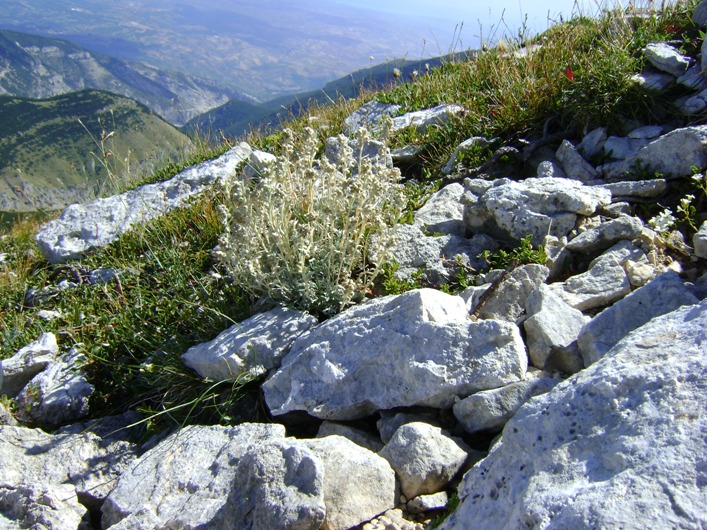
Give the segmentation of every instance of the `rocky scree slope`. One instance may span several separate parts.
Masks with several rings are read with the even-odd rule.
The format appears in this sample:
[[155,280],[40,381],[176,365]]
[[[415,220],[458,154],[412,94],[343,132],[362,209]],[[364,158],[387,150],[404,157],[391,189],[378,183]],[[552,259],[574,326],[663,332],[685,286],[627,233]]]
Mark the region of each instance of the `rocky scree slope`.
[[[266,377],[261,389],[269,411],[284,423],[308,422],[317,426],[317,437],[291,437],[276,423],[186,427],[144,444],[135,439],[134,413],[82,424],[91,387],[79,368],[78,351],[59,352],[54,335],[46,334],[1,364],[0,392],[16,397],[20,419],[59,426],[53,434],[15,424],[10,416],[0,430],[3,458],[0,462],[0,521],[9,527],[75,528],[92,524],[105,528],[418,528],[457,491],[461,503],[442,528],[644,528],[647,516],[654,528],[700,528],[707,524],[706,410],[707,406],[707,277],[702,275],[707,257],[707,224],[701,224],[690,242],[668,232],[668,212],[647,224],[635,212],[644,201],[660,201],[671,187],[689,181],[705,186],[707,126],[674,127],[667,123],[645,123],[624,137],[608,136],[602,128],[588,132],[576,146],[566,141],[535,159],[536,177],[463,178],[450,159],[450,183],[416,212],[413,224],[397,226],[396,272],[401,280],[423,274],[428,285],[442,285],[465,267],[481,268],[479,254],[498,249],[498,241],[527,239],[546,248],[546,263],[513,264],[487,273],[457,296],[427,287],[373,299],[321,323],[304,312],[279,307],[256,315],[184,353],[184,362],[204,378],[232,380],[244,374]],[[241,143],[218,160],[190,169],[169,181],[69,209],[36,235],[46,259],[61,264],[116,239],[124,228],[181,205],[183,199],[235,174],[233,169],[246,159],[255,167],[270,156]],[[705,80],[690,68],[696,60],[658,42],[644,50],[651,66],[635,82],[690,82],[695,94],[677,103],[688,116],[704,107]],[[396,117],[396,126],[429,127],[464,109],[449,105]],[[353,132],[361,122],[375,128],[379,116],[396,109],[371,102],[346,120]],[[91,282],[112,282],[121,271],[91,270]],[[707,22],[707,5],[701,3],[694,15],[701,25]],[[459,147],[459,152],[482,140],[473,137]],[[603,165],[588,162],[603,150]],[[479,445],[500,432],[489,447]]]

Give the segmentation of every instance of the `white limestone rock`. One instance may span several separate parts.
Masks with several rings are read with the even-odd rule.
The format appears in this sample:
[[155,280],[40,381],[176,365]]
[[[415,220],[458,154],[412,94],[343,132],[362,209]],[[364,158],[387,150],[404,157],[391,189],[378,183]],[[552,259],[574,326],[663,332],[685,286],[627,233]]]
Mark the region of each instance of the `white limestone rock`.
[[245,374],[251,377],[258,377],[279,366],[282,358],[288,352],[291,345],[297,337],[318,323],[317,318],[304,312],[280,307],[264,313],[257,314],[238,324],[232,326],[211,341],[191,347],[181,356],[185,364],[194,370],[202,377],[218,381],[225,380],[234,380]]
[[393,163],[397,167],[413,164],[419,162],[419,156],[425,148],[423,146],[413,145],[407,145],[405,146],[391,149],[390,153]]
[[604,143],[604,150],[607,156],[613,159],[623,160],[637,154],[640,149],[650,143],[650,139],[625,137],[610,136]]
[[587,159],[589,159],[599,154],[600,154],[607,139],[607,132],[605,127],[599,127],[586,134],[577,146],[577,150]]
[[[617,160],[613,161],[608,161],[597,167],[597,169],[606,181],[611,183],[616,182],[620,182],[626,179],[633,178],[640,178],[627,175],[627,171],[625,160]],[[627,169],[631,171],[631,166]]]
[[560,165],[552,161],[543,161],[538,164],[536,171],[536,176],[540,178],[547,177],[568,178],[564,171]]
[[[71,487],[71,493],[66,495],[66,499],[80,497],[86,502],[100,502],[108,495],[120,475],[136,457],[136,447],[127,441],[103,439],[89,431],[79,434],[61,434],[51,435],[40,430],[22,427],[0,426],[0,488],[14,489],[26,487],[33,491],[40,490],[54,491],[59,485],[67,485]],[[4,507],[0,513],[6,513]]]
[[464,299],[466,304],[467,309],[470,314],[474,312],[483,296],[493,284],[490,283],[485,283],[481,285],[468,287],[459,293],[458,295]]
[[10,397],[15,397],[33,377],[46,368],[48,364],[56,360],[59,351],[55,335],[51,333],[43,333],[38,340],[33,342],[17,351],[15,355],[7,359],[0,361],[0,395],[6,395]]
[[86,204],[73,204],[66,208],[60,218],[44,224],[36,234],[35,239],[42,253],[50,263],[61,263],[78,258],[88,250],[107,246],[133,227],[146,222],[184,205],[191,199],[201,194],[218,183],[235,177],[236,168],[251,154],[251,148],[243,142],[216,159],[189,168],[167,181],[145,185],[119,195],[98,199]]
[[[50,321],[55,320],[62,317],[61,311],[55,310],[40,310],[36,312],[36,317],[46,321]],[[0,374],[0,388],[2,385],[2,377]]]
[[73,530],[80,528],[90,528],[87,508],[80,503],[72,486],[68,484],[55,484],[48,486],[41,486],[27,484],[18,486],[0,485],[0,528],[9,530],[22,529]]
[[258,150],[256,150],[251,152],[248,158],[248,162],[244,168],[243,171],[244,176],[248,179],[256,179],[260,177],[267,168],[274,165],[277,161],[277,157],[273,154]]
[[696,6],[691,17],[693,22],[698,26],[702,28],[707,27],[707,3],[703,0]]
[[707,222],[704,222],[700,227],[699,231],[693,236],[693,243],[695,255],[700,258],[707,259]]
[[707,88],[707,82],[702,74],[701,65],[698,63],[689,68],[684,74],[677,79],[678,83],[692,90],[701,91]]
[[701,91],[693,95],[680,98],[675,102],[677,106],[683,114],[690,116],[700,112],[707,107],[707,90],[701,90]]
[[701,276],[693,283],[686,283],[686,284],[690,290],[698,299],[703,300],[707,297],[707,272]]
[[406,505],[406,510],[413,514],[419,514],[431,511],[445,509],[449,501],[448,494],[444,491],[428,495],[420,495],[409,501]]
[[572,277],[560,284],[552,284],[551,288],[570,306],[581,311],[585,311],[599,307],[605,306],[618,300],[630,292],[631,286],[623,266],[620,262],[604,260],[584,273]]
[[664,193],[667,188],[667,180],[657,178],[652,180],[628,181],[624,181],[599,185],[597,187],[609,190],[612,195],[613,202],[636,198],[654,198],[659,197]]
[[519,241],[526,236],[531,234],[533,245],[540,245],[547,234],[560,238],[565,236],[574,228],[578,215],[590,216],[600,207],[611,203],[611,193],[607,190],[584,185],[574,180],[550,177],[551,178],[529,178],[522,182],[517,182],[506,179],[496,180],[480,197],[469,192],[461,198],[465,205],[464,218],[468,230],[472,233],[489,233]]
[[396,509],[389,510],[380,516],[362,526],[362,530],[425,530],[425,526],[421,523],[415,522],[405,518],[401,508],[394,508]]
[[471,202],[474,202],[494,185],[494,181],[490,181],[485,179],[479,178],[465,178],[463,182],[465,193],[468,192],[473,196],[474,196]]
[[638,262],[634,262],[631,260],[627,260],[624,265],[631,286],[635,288],[643,286],[656,277],[662,271],[661,268],[654,265],[649,261]]
[[646,257],[642,250],[629,242],[623,241],[615,245],[589,264],[589,268],[586,272],[571,277],[564,282],[551,284],[550,287],[568,304],[578,310],[583,311],[608,305],[622,298],[632,290],[625,267],[626,261],[631,260],[635,262],[645,261]]
[[455,395],[501,386],[523,378],[527,365],[527,355],[518,329],[514,324],[490,320],[470,323],[463,299],[430,289],[421,289],[394,296],[382,297],[343,312],[296,340],[280,369],[269,377],[262,387],[267,405],[275,416],[300,409],[320,419],[351,420],[364,417],[378,410],[417,405],[444,408],[451,406]]
[[44,425],[57,426],[76,421],[88,415],[89,411],[89,399],[94,390],[81,369],[81,365],[87,361],[85,357],[73,348],[57,360],[52,362],[40,373],[31,380],[17,396],[18,416],[23,421],[34,422]]
[[631,205],[629,202],[621,201],[618,202],[614,202],[610,205],[602,208],[601,211],[602,214],[610,218],[617,218],[623,216],[630,216],[634,213]]
[[545,265],[549,268],[550,273],[548,277],[548,281],[554,281],[559,277],[564,275],[567,268],[573,260],[572,253],[565,248],[567,243],[567,237],[558,238],[554,236],[548,235],[543,240],[543,247],[547,257]]
[[463,466],[467,456],[465,449],[442,429],[425,423],[413,422],[400,427],[379,454],[388,461],[398,476],[403,494],[410,499],[419,495],[436,493],[442,490]]
[[565,174],[567,178],[585,183],[585,184],[598,178],[599,174],[593,166],[587,162],[577,150],[572,143],[567,140],[563,140],[555,155],[562,165]]
[[419,111],[412,112],[393,118],[393,132],[408,127],[413,127],[420,132],[424,132],[429,126],[436,125],[442,125],[446,123],[453,117],[463,113],[465,109],[459,105],[445,104],[441,104],[432,108]]
[[687,288],[676,272],[667,271],[600,313],[584,326],[578,337],[578,346],[586,367],[600,359],[618,342],[631,332],[655,317],[669,313],[684,305],[692,305],[700,302]]
[[478,392],[456,403],[453,408],[454,416],[465,431],[471,434],[483,431],[499,431],[513,416],[521,406],[531,398],[548,392],[561,382],[561,378],[532,375],[526,379],[497,389]]
[[[706,71],[707,65],[707,51],[707,41],[703,41],[702,43],[701,50],[701,68],[702,72]],[[697,6],[701,9],[696,9],[695,12],[696,13],[699,11],[704,12],[706,8],[699,6]]]
[[88,283],[91,285],[105,285],[109,283],[114,280],[117,281],[122,272],[113,268],[107,268],[103,267],[105,268],[100,268],[89,271],[88,276]]
[[289,528],[307,530],[317,530],[322,527],[326,516],[324,466],[317,454],[305,445],[289,438],[249,446],[234,468],[234,479],[232,492],[223,501],[223,507],[209,526],[213,528],[241,528],[266,529]]
[[665,90],[676,81],[676,76],[647,68],[641,72],[630,77],[631,81],[644,89],[656,92],[661,92]]
[[320,461],[323,469],[323,494],[326,511],[324,527],[329,530],[347,530],[369,520],[386,511],[395,507],[397,503],[395,473],[386,460],[380,456],[340,436],[329,436],[312,440],[303,440],[299,443],[309,448]]
[[679,53],[677,49],[666,43],[658,42],[648,44],[645,49],[644,53],[649,62],[656,68],[672,75],[678,77],[685,73],[690,65],[690,58]]
[[494,291],[484,302],[483,306],[476,310],[478,319],[489,319],[502,320],[515,323],[525,312],[526,298],[549,277],[549,269],[543,265],[535,264],[529,264],[517,267],[505,276]]
[[458,183],[452,183],[441,189],[431,196],[427,202],[420,209],[415,212],[413,225],[418,227],[424,232],[450,235],[465,236],[466,228],[463,219],[463,206],[460,201],[465,189]]
[[[419,273],[423,273],[426,281],[430,284],[438,286],[449,282],[455,275],[459,267],[457,260],[467,266],[477,270],[485,267],[485,263],[478,255],[487,250],[493,252],[498,249],[498,245],[491,237],[481,234],[475,236],[469,239],[456,235],[427,235],[416,225],[401,224],[394,228],[394,244],[387,254],[388,259],[392,258],[399,267],[394,274],[399,279],[409,279]],[[375,263],[380,257],[375,255],[371,257]]]
[[573,252],[589,254],[603,250],[612,246],[617,242],[626,240],[630,241],[636,239],[641,235],[643,227],[643,223],[638,217],[622,217],[605,222],[596,227],[588,229],[569,241],[565,248]]
[[608,181],[639,179],[644,172],[635,169],[642,168],[666,177],[681,177],[693,175],[692,167],[696,167],[701,170],[707,167],[707,125],[698,125],[676,129],[652,141],[644,147],[635,155],[614,166],[609,171],[603,170]]
[[704,464],[704,455],[707,450],[707,417],[702,412],[707,406],[707,358],[704,353],[707,335],[707,301],[654,319],[630,334],[596,363],[562,383],[546,395],[530,400],[505,427],[501,441],[484,460],[467,473],[460,488],[461,506],[439,527],[444,530],[476,528],[606,528],[644,529],[648,520],[652,528],[699,528],[707,525],[707,489],[707,468]]
[[392,117],[396,115],[401,107],[400,105],[387,104],[372,100],[363,105],[344,120],[344,134],[350,136],[363,127],[374,131],[379,129],[381,120],[385,116]]
[[564,362],[560,359],[553,359],[554,367],[565,372],[573,373],[582,368],[581,360],[577,348],[576,341],[580,331],[589,319],[578,310],[570,306],[548,286],[543,284],[539,286],[526,300],[526,310],[528,317],[523,324],[526,334],[526,343],[531,364],[540,369],[545,369],[549,358],[556,356],[570,357]]
[[664,132],[665,128],[663,125],[646,125],[634,129],[627,134],[628,138],[633,139],[646,139],[651,140],[657,138]]
[[208,526],[220,518],[226,518],[235,508],[229,505],[229,495],[234,488],[234,481],[243,484],[244,476],[238,473],[240,461],[251,445],[284,438],[285,430],[283,426],[274,424],[253,424],[246,423],[233,427],[209,426],[188,426],[169,436],[138,459],[123,473],[103,505],[102,527],[107,528],[120,524],[119,528],[191,527]]
[[430,411],[410,412],[380,411],[380,419],[376,422],[376,426],[379,432],[381,439],[385,445],[390,441],[397,430],[402,426],[409,423],[420,422],[439,427],[438,415]]

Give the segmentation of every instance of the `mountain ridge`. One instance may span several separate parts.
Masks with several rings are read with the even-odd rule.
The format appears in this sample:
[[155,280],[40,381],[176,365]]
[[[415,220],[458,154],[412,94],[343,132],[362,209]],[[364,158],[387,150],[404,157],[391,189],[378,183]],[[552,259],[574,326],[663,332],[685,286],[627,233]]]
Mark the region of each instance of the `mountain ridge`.
[[86,88],[109,91],[134,99],[148,106],[172,124],[181,125],[193,117],[239,95],[215,82],[180,72],[169,72],[144,64],[130,62],[91,51],[70,41],[7,30],[0,30],[0,94],[40,99]]

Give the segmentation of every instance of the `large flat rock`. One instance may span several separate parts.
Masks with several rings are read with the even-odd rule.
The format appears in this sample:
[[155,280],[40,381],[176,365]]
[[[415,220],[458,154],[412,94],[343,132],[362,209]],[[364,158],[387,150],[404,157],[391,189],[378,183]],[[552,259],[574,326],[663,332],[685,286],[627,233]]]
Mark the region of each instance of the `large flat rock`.
[[692,305],[700,302],[688,289],[675,271],[667,271],[636,291],[604,310],[584,326],[578,336],[578,346],[586,367],[598,360],[618,342],[630,332],[656,317],[673,311],[684,305]]
[[238,464],[253,444],[281,440],[285,435],[284,427],[277,425],[246,424],[231,428],[218,426],[188,426],[171,435],[139,458],[124,472],[103,505],[102,527],[107,528],[115,525],[119,528],[204,528],[216,521],[229,516],[233,508],[226,506],[229,495],[232,491]]
[[553,177],[541,178],[530,178],[520,182],[503,179],[496,180],[485,191],[468,189],[461,201],[465,204],[464,218],[467,228],[471,233],[488,233],[502,237],[519,240],[531,234],[533,245],[540,245],[548,234],[558,237],[566,236],[574,228],[578,215],[590,216],[600,207],[611,203],[611,191],[604,189],[585,185],[575,180]]
[[317,323],[314,317],[304,312],[280,307],[264,313],[260,313],[230,327],[211,341],[193,346],[181,356],[187,366],[195,370],[201,377],[217,380],[236,380],[243,374],[253,377],[264,375],[269,370],[279,367],[282,357],[286,354],[295,338]]
[[684,307],[652,320],[623,339],[600,360],[556,387],[550,393],[527,402],[505,427],[501,441],[486,458],[468,472],[460,488],[461,505],[441,527],[445,530],[475,528],[621,528],[625,529],[700,528],[707,526],[707,464],[704,456],[707,449],[707,383],[707,301],[697,305]]
[[439,408],[450,408],[456,396],[466,396],[476,391],[498,387],[522,379],[527,367],[527,355],[517,326],[512,323],[493,320],[473,322],[469,320],[463,299],[430,289],[421,289],[396,296],[383,297],[344,312],[320,325],[295,341],[289,354],[283,359],[282,366],[263,385],[264,396],[272,414],[279,415],[292,411],[305,411],[316,417],[333,420],[349,420],[363,417],[379,410],[405,406],[421,405]]
[[[102,438],[88,429],[78,434],[48,434],[39,429],[0,425],[0,528],[46,528],[60,530],[79,527],[78,523],[84,516],[86,509],[82,504],[100,503],[110,492],[120,475],[136,457],[136,447],[130,442],[114,439]],[[6,520],[12,521],[15,525],[5,526]]]

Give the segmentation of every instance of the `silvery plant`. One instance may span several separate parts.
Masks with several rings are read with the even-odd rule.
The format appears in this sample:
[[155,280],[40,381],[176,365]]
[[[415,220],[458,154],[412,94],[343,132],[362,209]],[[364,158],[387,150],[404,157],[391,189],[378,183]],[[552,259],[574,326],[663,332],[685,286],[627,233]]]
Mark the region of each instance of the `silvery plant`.
[[[255,297],[308,311],[321,317],[330,316],[363,299],[370,289],[392,244],[393,230],[383,230],[395,224],[405,203],[400,171],[392,166],[387,145],[387,127],[374,140],[366,129],[359,130],[354,141],[342,135],[330,140],[326,156],[317,157],[320,146],[315,129],[307,128],[297,135],[290,129],[283,130],[282,154],[262,169],[258,178],[236,180],[229,191],[230,199],[221,210],[225,231],[221,237],[218,257],[238,285]],[[370,156],[371,145],[377,146],[376,156]],[[370,255],[376,255],[376,265],[369,260]]]

